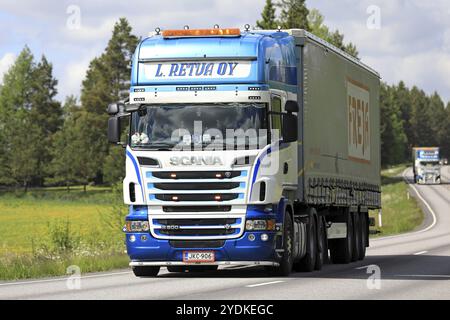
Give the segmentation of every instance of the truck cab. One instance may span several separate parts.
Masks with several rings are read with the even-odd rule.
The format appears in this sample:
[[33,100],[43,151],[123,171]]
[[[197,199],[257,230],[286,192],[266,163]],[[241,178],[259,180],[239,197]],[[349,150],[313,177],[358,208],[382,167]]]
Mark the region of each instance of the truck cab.
[[439,184],[441,181],[441,165],[439,153],[439,148],[435,147],[420,147],[418,148],[413,148],[413,164],[414,182],[421,184]]

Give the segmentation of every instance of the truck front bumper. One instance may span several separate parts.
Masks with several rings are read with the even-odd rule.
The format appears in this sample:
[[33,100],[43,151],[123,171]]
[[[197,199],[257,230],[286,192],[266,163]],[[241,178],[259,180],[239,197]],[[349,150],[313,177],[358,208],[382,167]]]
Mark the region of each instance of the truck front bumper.
[[[225,240],[223,246],[211,248],[206,247],[184,248],[173,247],[169,240],[161,240],[153,238],[149,233],[127,233],[126,238],[127,252],[131,259],[130,266],[170,266],[199,265],[196,263],[188,263],[183,261],[183,251],[214,251],[215,258],[215,262],[199,263],[202,265],[254,265],[277,266],[278,262],[276,251],[276,232],[254,231],[256,232],[245,232],[240,238]],[[261,238],[261,234],[267,234],[268,238],[265,242]],[[251,233],[254,237],[253,242],[248,238]],[[134,237],[134,241],[129,240]]]

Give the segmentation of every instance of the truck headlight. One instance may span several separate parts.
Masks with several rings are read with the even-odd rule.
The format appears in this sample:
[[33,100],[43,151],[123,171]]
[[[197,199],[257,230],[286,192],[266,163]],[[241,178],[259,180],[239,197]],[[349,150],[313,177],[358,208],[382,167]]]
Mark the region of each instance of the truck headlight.
[[149,222],[147,221],[127,221],[125,226],[126,232],[148,232],[149,230]]
[[276,225],[275,219],[250,219],[246,221],[246,230],[259,231],[267,230],[272,231],[270,230],[275,230],[275,223]]

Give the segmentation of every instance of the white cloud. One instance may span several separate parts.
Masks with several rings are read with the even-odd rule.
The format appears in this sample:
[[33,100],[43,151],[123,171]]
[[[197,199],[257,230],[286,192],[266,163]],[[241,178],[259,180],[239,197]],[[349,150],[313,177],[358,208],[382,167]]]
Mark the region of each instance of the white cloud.
[[6,53],[0,60],[0,83],[4,82],[3,81],[3,77],[4,75],[12,65],[14,62],[16,58],[16,55],[13,53]]
[[[158,1],[154,0],[136,0],[132,2],[114,2],[106,0],[63,0],[56,2],[49,0],[29,0],[27,1],[1,1],[0,6],[0,14],[7,15],[9,19],[0,18],[0,28],[11,31],[0,35],[0,55],[4,61],[7,54],[18,53],[27,43],[38,58],[42,52],[53,62],[55,74],[59,81],[59,99],[63,100],[65,95],[72,94],[79,95],[80,87],[90,60],[101,53],[111,35],[113,24],[121,17],[126,17],[133,28],[133,33],[144,37],[156,27],[166,28],[181,28],[187,24],[193,27],[210,27],[216,23],[225,27],[241,27],[246,23],[254,25],[264,6],[266,0],[244,0],[234,1],[212,0],[197,0],[193,1],[177,0]],[[446,100],[450,100],[450,46],[450,4],[448,0],[435,0],[431,1],[415,0],[307,0],[308,8],[317,8],[325,15],[325,23],[333,29],[339,29],[345,36],[345,40],[353,42],[358,48],[362,60],[380,72],[385,82],[394,83],[403,80],[409,85],[418,85],[428,93],[437,90]],[[366,23],[368,18],[367,9],[371,5],[379,6],[381,11],[381,30],[368,30]],[[70,15],[66,9],[72,4],[80,8],[80,29],[72,30],[66,26]],[[0,75],[4,68],[3,61],[0,65]]]

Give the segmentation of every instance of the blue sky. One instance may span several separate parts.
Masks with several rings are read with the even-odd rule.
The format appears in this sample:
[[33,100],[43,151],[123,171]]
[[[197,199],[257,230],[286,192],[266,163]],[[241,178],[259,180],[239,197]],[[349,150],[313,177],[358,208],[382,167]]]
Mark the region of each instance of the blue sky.
[[[113,25],[122,15],[128,19],[136,35],[145,36],[156,27],[167,28],[181,28],[186,24],[195,27],[209,27],[217,23],[222,26],[241,27],[247,23],[253,25],[260,16],[265,0],[243,0],[235,1],[213,0],[169,0],[163,1],[143,0],[125,1],[86,0],[52,1],[48,0],[0,0],[0,79],[26,43],[38,59],[44,53],[54,65],[54,73],[59,82],[59,92],[58,99],[63,100],[66,95],[72,94],[79,95],[80,87],[90,60],[102,52],[110,38]],[[379,71],[384,81],[393,84],[403,79],[408,86],[417,85],[428,93],[436,91],[444,98],[445,102],[450,101],[450,2],[446,0],[423,1],[417,0],[307,0],[308,8],[318,8],[325,17],[325,23],[333,29],[338,29],[345,34],[345,39],[356,45],[364,62]],[[74,8],[80,12],[79,29],[71,23],[76,15]]]

